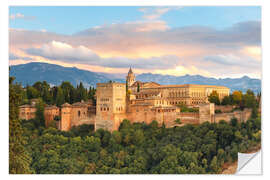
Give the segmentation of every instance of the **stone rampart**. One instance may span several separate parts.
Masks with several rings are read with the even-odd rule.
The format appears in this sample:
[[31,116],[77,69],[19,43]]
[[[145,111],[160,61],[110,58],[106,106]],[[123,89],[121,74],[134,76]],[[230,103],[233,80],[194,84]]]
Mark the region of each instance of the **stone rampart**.
[[232,112],[235,107],[234,105],[215,105],[215,110],[219,110],[224,113],[227,113]]
[[229,121],[233,118],[235,118],[239,121],[237,122],[245,122],[250,118],[251,114],[251,109],[246,109],[242,111],[236,111],[229,113],[225,113],[215,114],[214,117],[214,122],[218,123],[219,122],[222,120],[226,121],[227,122],[231,122]]
[[182,124],[199,124],[199,113],[197,112],[180,112],[182,113],[178,113],[176,118],[179,118]]

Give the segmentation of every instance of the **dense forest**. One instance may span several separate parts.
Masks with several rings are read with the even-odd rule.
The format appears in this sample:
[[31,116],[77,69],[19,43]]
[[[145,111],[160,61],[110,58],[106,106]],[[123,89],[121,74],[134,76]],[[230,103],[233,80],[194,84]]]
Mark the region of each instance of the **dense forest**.
[[[159,127],[155,120],[151,124],[139,123],[132,124],[128,120],[124,120],[121,124],[118,131],[111,132],[101,129],[94,131],[94,127],[90,125],[82,125],[77,127],[73,127],[69,132],[60,131],[52,127],[46,129],[41,120],[43,115],[37,110],[37,118],[26,121],[19,120],[18,115],[18,106],[28,100],[29,97],[25,98],[25,92],[19,84],[13,84],[14,78],[10,77],[9,88],[9,172],[13,174],[35,173],[40,174],[150,174],[188,174],[221,173],[224,163],[231,163],[237,160],[237,153],[250,151],[254,148],[260,147],[261,137],[261,119],[260,114],[256,113],[246,122],[239,123],[236,119],[231,119],[230,123],[223,121],[216,123],[205,123],[198,125],[186,125],[179,127],[167,128],[163,125]],[[43,99],[41,94],[37,96]]]

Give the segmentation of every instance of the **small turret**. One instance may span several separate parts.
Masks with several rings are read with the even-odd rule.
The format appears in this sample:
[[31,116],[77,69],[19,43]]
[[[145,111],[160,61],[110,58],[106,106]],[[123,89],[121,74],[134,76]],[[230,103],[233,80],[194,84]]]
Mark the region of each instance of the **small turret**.
[[128,74],[126,78],[127,83],[129,88],[131,86],[135,83],[135,76],[131,68],[130,66],[130,68]]

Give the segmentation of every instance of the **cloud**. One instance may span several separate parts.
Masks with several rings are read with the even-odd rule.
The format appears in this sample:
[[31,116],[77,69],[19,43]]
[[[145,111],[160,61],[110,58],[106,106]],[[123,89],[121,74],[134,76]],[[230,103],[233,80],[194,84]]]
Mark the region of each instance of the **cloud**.
[[10,20],[21,19],[29,20],[33,20],[37,17],[33,16],[24,16],[26,15],[19,13],[15,13],[17,14],[11,14],[9,17]]
[[161,35],[160,38],[161,41],[165,41],[177,44],[181,43],[190,44],[188,43],[195,44],[214,45],[214,46],[218,45],[221,48],[227,48],[232,46],[235,47],[240,47],[244,45],[261,45],[261,23],[258,21],[250,21],[248,22],[244,22],[238,23],[229,28],[221,30],[218,30],[211,28],[203,26],[190,26],[178,28],[173,29],[168,32]]
[[139,8],[138,10],[144,14],[143,17],[143,19],[150,20],[154,20],[158,19],[163,15],[172,10],[177,10],[181,8],[182,7],[154,7],[156,8],[150,7],[146,7],[144,8]]
[[72,63],[79,63],[84,64],[101,66],[115,68],[127,68],[131,66],[135,68],[139,68],[150,69],[154,68],[163,69],[174,67],[177,65],[179,60],[178,57],[169,55],[160,57],[142,58],[133,58],[119,57],[103,58],[91,50],[83,46],[76,47],[72,47],[71,45],[65,43],[54,41],[43,45],[39,48],[28,48],[25,52],[32,55],[39,56],[49,59],[58,60],[65,62]]
[[76,33],[75,35],[96,35],[96,36],[117,34],[118,35],[122,34],[125,35],[132,35],[132,33],[148,32],[159,31],[164,31],[168,29],[170,29],[169,28],[166,23],[167,22],[155,20],[157,21],[150,21],[152,22],[146,21],[140,21],[128,22],[120,24],[113,24],[100,26],[92,28]]
[[34,60],[32,58],[28,57],[24,57],[16,55],[12,53],[10,53],[9,56],[9,60]]
[[235,55],[231,54],[224,55],[220,54],[221,55],[213,55],[204,57],[204,60],[210,62],[223,66],[231,66],[229,67],[236,66],[241,66],[242,68],[247,67],[253,68],[257,68],[261,65],[256,60],[250,57],[240,56]]
[[[169,28],[165,22],[157,20],[151,21],[142,21],[105,25],[87,29],[72,35],[66,35],[46,32],[10,29],[10,46],[11,52],[18,54],[17,51],[31,55],[31,57],[45,57],[49,60],[55,61],[60,60],[64,62],[72,64],[77,63],[88,65],[94,65],[101,67],[123,68],[135,65],[140,72],[147,71],[156,71],[166,73],[174,73],[182,71],[186,73],[198,72],[200,74],[210,74],[218,76],[230,76],[241,73],[244,74],[253,73],[259,76],[261,72],[261,21],[250,21],[238,23],[228,28],[220,30],[204,26],[190,26],[175,28]],[[144,66],[142,62],[146,63]]]

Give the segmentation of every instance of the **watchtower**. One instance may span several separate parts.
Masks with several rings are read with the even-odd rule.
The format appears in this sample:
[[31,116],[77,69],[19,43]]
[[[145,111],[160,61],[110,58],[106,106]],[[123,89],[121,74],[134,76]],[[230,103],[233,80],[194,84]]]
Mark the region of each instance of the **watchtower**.
[[111,82],[107,83],[97,83],[96,98],[97,96],[96,107],[96,117],[95,128],[96,130],[100,128],[106,129],[110,131],[117,130],[120,124],[125,117],[126,119],[126,87],[125,83],[122,83]]

